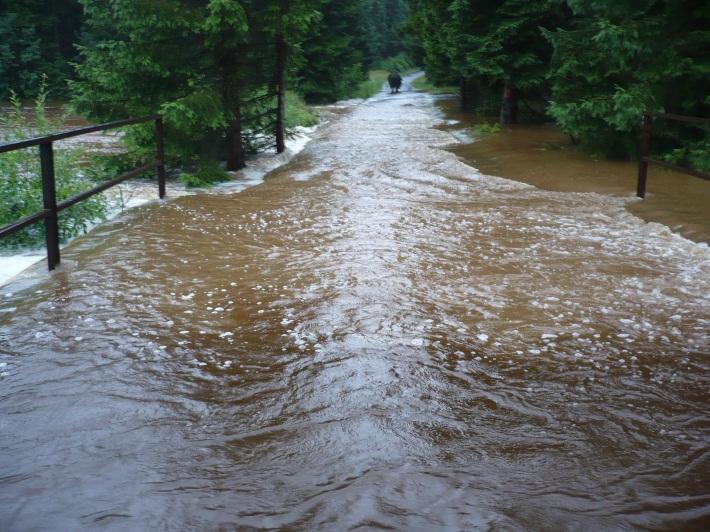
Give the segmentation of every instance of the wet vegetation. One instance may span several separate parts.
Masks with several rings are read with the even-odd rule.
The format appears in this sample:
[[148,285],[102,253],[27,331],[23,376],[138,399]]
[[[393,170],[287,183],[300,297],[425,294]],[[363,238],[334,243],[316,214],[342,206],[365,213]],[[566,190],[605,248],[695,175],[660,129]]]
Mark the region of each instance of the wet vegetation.
[[[11,88],[22,97],[32,97],[37,87],[35,77],[47,72],[53,97],[70,97],[74,110],[92,121],[104,121],[159,112],[165,117],[168,153],[177,164],[199,157],[206,165],[225,160],[229,171],[243,167],[249,152],[274,146],[282,152],[288,126],[315,124],[314,113],[305,109],[303,102],[322,103],[369,93],[368,70],[409,64],[398,31],[409,13],[404,0],[360,0],[349,2],[322,0],[277,1],[227,0],[150,2],[67,0],[52,2],[36,0],[31,2],[6,1],[2,3],[4,35],[13,35],[12,43],[0,45],[0,99],[8,98]],[[149,127],[136,127],[125,136],[131,149],[152,150]],[[384,59],[397,56],[395,60],[383,64]]]
[[[34,149],[24,149],[7,153],[0,157],[0,227],[41,211],[43,207],[39,159]],[[11,94],[10,108],[0,115],[0,143],[10,142],[56,131],[62,128],[61,120],[49,119],[45,112],[47,94],[43,80],[40,80],[40,90],[33,104],[32,120],[26,113],[18,96]],[[81,169],[81,162],[86,154],[80,149],[65,149],[55,151],[55,172],[58,201],[64,200],[89,188],[94,184],[90,175]],[[109,203],[104,196],[95,196],[64,211],[59,219],[61,240],[66,240],[84,232],[91,224],[103,220]],[[44,244],[44,224],[35,224],[0,241],[0,247],[34,246]]]

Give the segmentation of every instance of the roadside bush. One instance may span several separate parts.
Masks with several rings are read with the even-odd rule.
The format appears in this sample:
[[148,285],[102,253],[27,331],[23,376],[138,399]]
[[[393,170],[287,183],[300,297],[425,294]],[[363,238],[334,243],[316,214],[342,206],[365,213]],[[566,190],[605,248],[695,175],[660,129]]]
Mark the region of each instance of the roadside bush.
[[286,98],[285,127],[289,129],[300,126],[307,127],[317,126],[319,118],[317,112],[307,105],[302,97],[298,94],[291,91],[286,91]]
[[195,171],[191,173],[187,172],[180,174],[180,181],[188,188],[206,188],[218,183],[228,181],[230,177],[225,170],[217,163],[211,160],[198,161]]
[[[10,152],[0,155],[0,227],[43,210],[40,163],[37,147]],[[23,110],[22,103],[13,92],[9,111],[0,115],[0,142],[11,142],[49,133],[61,129],[61,124],[46,117],[45,108],[47,93],[44,79],[40,85],[39,93],[34,103],[34,114],[33,121]],[[57,197],[59,202],[92,187],[96,184],[82,173],[80,163],[87,158],[82,150],[74,149],[59,149],[55,146],[54,155]],[[60,237],[64,241],[85,232],[91,224],[105,219],[109,201],[99,194],[59,214]],[[0,240],[0,247],[38,246],[44,244],[44,224],[39,222],[7,238]]]

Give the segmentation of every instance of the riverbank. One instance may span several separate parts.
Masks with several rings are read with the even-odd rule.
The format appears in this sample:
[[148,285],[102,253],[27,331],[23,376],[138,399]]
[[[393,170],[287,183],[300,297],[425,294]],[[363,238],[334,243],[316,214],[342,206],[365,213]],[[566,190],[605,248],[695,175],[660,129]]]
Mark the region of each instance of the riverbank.
[[653,166],[649,169],[647,198],[643,201],[636,197],[638,163],[623,161],[597,160],[575,148],[567,136],[551,125],[519,125],[505,126],[498,133],[480,135],[475,132],[478,125],[487,123],[470,114],[460,112],[456,97],[439,96],[436,101],[445,123],[439,127],[455,136],[458,141],[448,149],[461,159],[486,174],[499,176],[536,186],[540,189],[561,192],[576,192],[606,194],[625,199],[627,210],[646,221],[662,223],[673,231],[698,243],[710,244],[710,183],[694,177]]

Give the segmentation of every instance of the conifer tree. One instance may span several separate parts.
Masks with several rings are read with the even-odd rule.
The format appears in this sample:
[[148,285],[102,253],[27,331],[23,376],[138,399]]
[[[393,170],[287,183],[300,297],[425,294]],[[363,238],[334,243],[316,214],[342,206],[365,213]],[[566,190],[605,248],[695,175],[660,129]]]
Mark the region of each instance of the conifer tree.
[[363,13],[363,0],[356,0],[349,2],[329,2],[322,7],[322,17],[310,30],[300,48],[301,54],[298,75],[301,90],[308,101],[320,103],[346,98],[354,88],[364,79],[363,64],[365,53],[357,46],[358,40],[362,39]]
[[78,67],[79,79],[72,83],[75,105],[86,115],[99,121],[159,112],[164,116],[168,129],[169,146],[175,156],[194,152],[200,157],[214,158],[226,156],[232,170],[243,165],[239,136],[239,81],[236,61],[247,37],[248,30],[245,13],[240,3],[230,0],[211,0],[198,4],[184,0],[157,2],[126,0],[83,0],[89,28],[97,44],[81,48],[82,60]]
[[257,0],[252,2],[249,7],[250,19],[254,30],[273,43],[274,53],[276,60],[275,64],[274,81],[277,101],[275,126],[276,148],[278,153],[285,151],[285,101],[289,56],[295,46],[300,43],[311,26],[320,19],[321,15],[319,9],[325,0]]
[[[575,16],[570,27],[545,32],[554,48],[552,62],[553,100],[550,111],[561,127],[587,150],[611,157],[632,157],[636,155],[641,114],[647,110],[663,110],[706,117],[710,109],[707,88],[710,84],[709,64],[710,48],[710,9],[707,3],[691,1],[627,0],[592,0],[588,1],[568,0]],[[654,143],[657,147],[662,138],[657,136]],[[666,131],[668,139],[674,136],[670,131]]]
[[46,77],[51,96],[55,98],[65,96],[67,92],[66,80],[72,76],[72,69],[69,63],[77,58],[74,44],[78,39],[82,22],[81,7],[77,0],[0,0],[0,101],[8,99],[11,90],[22,97],[34,96],[40,84],[41,77]]

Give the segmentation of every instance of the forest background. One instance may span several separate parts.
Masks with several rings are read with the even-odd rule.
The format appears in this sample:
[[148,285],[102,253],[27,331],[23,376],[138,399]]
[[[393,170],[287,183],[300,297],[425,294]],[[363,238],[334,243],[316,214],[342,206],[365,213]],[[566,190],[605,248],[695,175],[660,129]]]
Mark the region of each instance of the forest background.
[[[463,110],[506,124],[518,122],[555,122],[580,148],[598,157],[636,159],[642,112],[661,111],[708,118],[710,101],[710,2],[689,0],[252,0],[0,0],[0,102],[10,101],[16,112],[5,115],[2,140],[12,140],[28,133],[17,115],[23,101],[35,98],[41,108],[48,99],[68,104],[72,111],[95,123],[160,112],[166,124],[167,151],[173,166],[199,184],[225,179],[226,171],[243,168],[249,154],[273,147],[282,152],[289,127],[316,124],[317,116],[306,106],[378,93],[390,69],[405,71],[421,64],[427,75],[418,85],[424,88],[455,86]],[[655,154],[675,164],[710,171],[710,136],[707,130],[664,121],[654,131]],[[0,159],[1,223],[12,221],[32,207],[28,199],[37,191],[16,192],[31,163]],[[133,127],[125,133],[130,156],[112,164],[131,166],[154,150],[152,128]],[[34,126],[50,127],[41,119]]]

